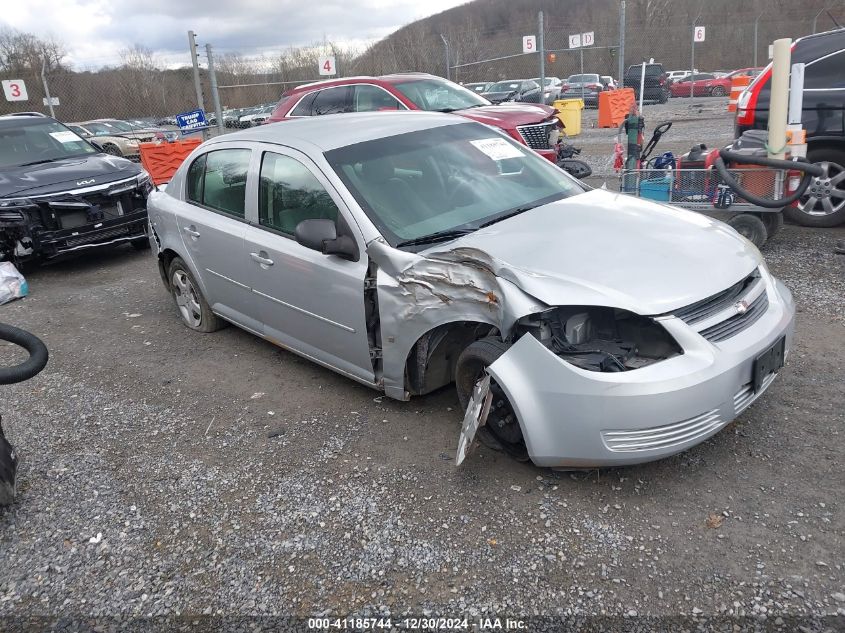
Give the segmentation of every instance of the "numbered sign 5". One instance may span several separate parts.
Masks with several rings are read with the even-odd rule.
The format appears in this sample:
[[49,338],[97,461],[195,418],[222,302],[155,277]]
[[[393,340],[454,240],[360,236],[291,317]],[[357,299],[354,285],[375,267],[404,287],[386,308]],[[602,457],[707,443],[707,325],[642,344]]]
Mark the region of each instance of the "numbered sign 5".
[[579,48],[581,45],[581,34],[576,34],[572,35],[569,35],[569,48]]
[[11,80],[3,80],[2,85],[4,94],[7,101],[28,101],[28,96],[24,81],[19,79],[13,79]]
[[696,26],[694,29],[694,42],[705,42],[705,26]]
[[522,37],[523,43],[523,53],[532,53],[536,52],[536,36],[532,35]]
[[319,65],[319,75],[324,76],[330,76],[336,74],[336,62],[334,56],[326,56],[324,57],[320,57],[318,61]]
[[594,32],[586,32],[581,35],[581,46],[592,46],[594,43]]

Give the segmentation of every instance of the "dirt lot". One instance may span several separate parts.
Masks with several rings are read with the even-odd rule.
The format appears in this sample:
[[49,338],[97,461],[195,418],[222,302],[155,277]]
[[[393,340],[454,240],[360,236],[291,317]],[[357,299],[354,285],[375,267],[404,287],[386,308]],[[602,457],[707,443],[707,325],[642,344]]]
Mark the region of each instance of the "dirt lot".
[[[32,296],[0,308],[0,319],[42,335],[52,354],[47,370],[32,382],[0,389],[4,427],[22,455],[18,503],[0,515],[0,629],[39,629],[52,618],[178,616],[177,624],[205,631],[225,625],[217,616],[388,616],[400,627],[406,614],[468,618],[472,629],[481,614],[522,619],[528,630],[588,624],[595,629],[666,630],[718,626],[792,631],[841,630],[845,627],[845,500],[845,256],[832,253],[845,228],[817,231],[788,226],[763,250],[771,269],[793,290],[799,305],[796,339],[787,366],[767,394],[720,434],[689,452],[657,463],[613,470],[561,473],[521,464],[481,447],[458,470],[453,463],[461,415],[451,388],[407,403],[395,402],[233,327],[205,336],[182,327],[150,254],[119,248],[28,272]],[[234,620],[224,626],[248,630],[280,626],[280,620]],[[15,357],[10,347],[0,347],[0,363]]]

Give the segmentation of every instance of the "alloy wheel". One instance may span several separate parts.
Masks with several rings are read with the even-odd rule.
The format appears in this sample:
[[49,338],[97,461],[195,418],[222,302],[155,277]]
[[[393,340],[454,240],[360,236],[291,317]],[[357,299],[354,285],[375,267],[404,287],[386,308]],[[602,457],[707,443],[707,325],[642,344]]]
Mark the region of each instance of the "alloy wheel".
[[824,171],[822,176],[814,177],[807,190],[807,194],[800,199],[798,207],[805,214],[815,216],[827,216],[838,212],[845,208],[845,168],[836,163],[825,161],[816,164]]

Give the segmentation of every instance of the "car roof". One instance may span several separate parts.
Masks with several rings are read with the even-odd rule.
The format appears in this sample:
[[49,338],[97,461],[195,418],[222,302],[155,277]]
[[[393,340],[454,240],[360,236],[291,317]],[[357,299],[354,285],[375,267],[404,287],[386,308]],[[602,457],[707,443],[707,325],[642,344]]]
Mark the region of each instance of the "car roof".
[[459,116],[433,112],[417,111],[401,111],[397,112],[375,112],[347,113],[298,118],[259,126],[241,131],[218,136],[208,141],[204,145],[245,141],[274,143],[302,150],[316,149],[322,152],[362,142],[449,125],[472,124],[470,120]]
[[366,76],[364,75],[334,79],[330,79],[302,84],[286,91],[283,96],[287,97],[305,92],[310,92],[317,88],[323,88],[361,83],[368,83],[378,85],[388,85],[393,83],[400,82],[430,79],[446,80],[440,77],[426,73],[395,73],[391,74],[378,76]]

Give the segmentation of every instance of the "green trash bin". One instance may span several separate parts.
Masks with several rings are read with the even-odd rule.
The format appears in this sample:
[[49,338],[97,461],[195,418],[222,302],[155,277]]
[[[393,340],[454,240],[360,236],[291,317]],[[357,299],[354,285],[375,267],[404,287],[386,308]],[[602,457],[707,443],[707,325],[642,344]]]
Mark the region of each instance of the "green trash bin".
[[553,107],[559,111],[558,117],[564,125],[564,133],[568,136],[578,136],[581,132],[581,112],[584,108],[584,103],[582,99],[578,98],[573,98],[569,99],[560,99],[553,102]]

